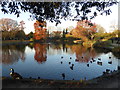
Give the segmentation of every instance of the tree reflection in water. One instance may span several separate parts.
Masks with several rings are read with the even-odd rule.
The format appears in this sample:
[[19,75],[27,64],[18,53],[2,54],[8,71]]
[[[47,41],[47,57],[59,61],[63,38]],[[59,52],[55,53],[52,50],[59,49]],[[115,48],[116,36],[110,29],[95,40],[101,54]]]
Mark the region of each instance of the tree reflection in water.
[[1,50],[0,48],[0,53],[2,50],[2,63],[5,64],[12,64],[19,61],[20,58],[22,61],[25,61],[25,45],[6,45],[1,47],[3,48]]
[[47,55],[46,46],[47,48],[46,44],[35,43],[34,45],[35,53],[34,58],[38,63],[42,63],[46,61],[47,56],[46,53]]

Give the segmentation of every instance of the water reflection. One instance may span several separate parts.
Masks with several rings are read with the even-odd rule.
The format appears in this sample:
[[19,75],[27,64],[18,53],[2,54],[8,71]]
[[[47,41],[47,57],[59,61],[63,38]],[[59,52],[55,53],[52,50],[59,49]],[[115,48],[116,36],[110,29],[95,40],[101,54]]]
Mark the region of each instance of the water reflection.
[[35,53],[34,57],[35,59],[38,63],[42,63],[45,62],[47,57],[47,53],[46,49],[47,45],[45,44],[35,43],[34,46]]
[[[0,49],[3,53],[2,52],[3,66],[3,74],[4,76],[8,76],[9,74],[9,68],[13,68],[18,72],[24,77],[29,78],[29,77],[34,78],[56,79],[74,80],[78,80],[86,78],[87,79],[95,78],[96,77],[107,73],[108,69],[110,70],[109,72],[116,70],[118,68],[116,68],[118,64],[118,59],[115,59],[117,58],[113,56],[112,52],[105,53],[99,50],[92,48],[87,48],[80,45],[74,44],[75,45],[61,44],[56,44],[58,45],[53,44],[49,44],[33,43],[29,43],[31,44],[23,45],[9,45],[5,46],[1,49]],[[26,62],[21,62],[21,60],[24,61]],[[35,68],[40,68],[38,69]],[[107,72],[106,70],[107,68]]]
[[[60,51],[62,51],[69,54],[75,54],[76,56],[76,57],[75,61],[78,62],[84,62],[88,63],[90,61],[91,63],[97,61],[94,58],[101,55],[103,53],[107,54],[108,53],[110,52],[105,52],[105,51],[104,49],[102,53],[102,50],[98,49],[91,48],[87,48],[80,45],[76,45],[75,43],[75,45],[59,44],[47,44],[33,43],[35,44],[31,43],[28,46],[32,49],[34,49],[35,50],[34,59],[39,63],[45,62],[47,58],[47,51],[49,51],[48,54],[50,55],[59,54],[63,53]],[[1,50],[0,48],[0,52],[2,52],[2,60],[3,64],[13,64],[14,62],[18,62],[19,58],[20,59],[23,61],[25,61],[25,51],[26,45],[5,45],[7,46],[3,46]],[[115,53],[112,54],[115,56],[118,56],[118,59],[120,55],[116,54],[118,55],[115,55]],[[110,62],[107,63],[112,64],[111,60]],[[68,57],[71,59],[72,59],[72,57]],[[63,58],[63,56],[60,57]],[[111,57],[108,58],[111,59]],[[100,60],[100,58],[97,59]],[[92,60],[92,61],[89,60],[93,59]],[[61,63],[63,63],[62,61]],[[49,49],[50,48],[52,49]]]
[[19,59],[21,59],[24,63],[25,59],[25,45],[5,45],[7,46],[3,46],[1,51],[1,49],[0,48],[0,53],[2,50],[2,63],[5,64],[12,64],[16,62],[18,62]]

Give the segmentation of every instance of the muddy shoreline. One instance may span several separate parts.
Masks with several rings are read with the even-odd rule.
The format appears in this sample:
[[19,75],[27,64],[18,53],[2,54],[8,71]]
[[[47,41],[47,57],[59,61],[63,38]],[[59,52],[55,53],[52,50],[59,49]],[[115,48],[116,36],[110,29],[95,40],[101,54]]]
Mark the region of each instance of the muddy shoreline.
[[120,80],[120,70],[116,71],[115,71],[109,74],[103,75],[99,77],[95,78],[91,80],[54,80],[38,79],[31,79],[27,78],[19,80],[15,80],[11,78],[6,77],[2,77],[2,86],[3,90],[5,88],[119,88],[120,83],[119,78]]

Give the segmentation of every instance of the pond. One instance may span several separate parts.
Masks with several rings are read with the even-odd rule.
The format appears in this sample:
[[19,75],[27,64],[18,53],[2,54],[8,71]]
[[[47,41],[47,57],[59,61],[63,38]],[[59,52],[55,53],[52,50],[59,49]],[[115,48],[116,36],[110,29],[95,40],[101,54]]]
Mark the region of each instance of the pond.
[[28,77],[36,78],[40,77],[41,79],[45,79],[64,80],[76,80],[87,79],[87,80],[101,76],[105,70],[109,68],[110,72],[118,69],[118,60],[120,60],[116,57],[114,55],[112,52],[105,52],[100,49],[88,48],[84,47],[81,45],[75,44],[71,45],[65,44],[52,44],[30,43],[31,44],[23,45],[25,44],[17,45],[7,45],[3,46],[1,52],[2,50],[2,76],[9,77],[10,77],[10,68],[14,68],[15,72],[19,73],[23,78],[30,78]]

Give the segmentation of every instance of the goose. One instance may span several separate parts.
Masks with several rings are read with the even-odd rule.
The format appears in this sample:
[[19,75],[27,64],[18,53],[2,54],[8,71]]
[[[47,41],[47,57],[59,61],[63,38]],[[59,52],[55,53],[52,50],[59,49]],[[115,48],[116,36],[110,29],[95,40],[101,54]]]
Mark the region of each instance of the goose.
[[12,68],[9,70],[11,71],[10,74],[13,79],[22,79],[22,76],[19,74],[13,71],[15,70]]

